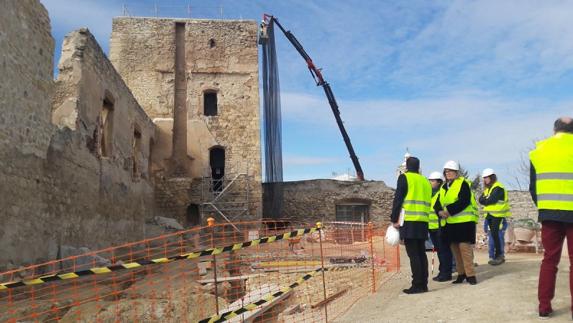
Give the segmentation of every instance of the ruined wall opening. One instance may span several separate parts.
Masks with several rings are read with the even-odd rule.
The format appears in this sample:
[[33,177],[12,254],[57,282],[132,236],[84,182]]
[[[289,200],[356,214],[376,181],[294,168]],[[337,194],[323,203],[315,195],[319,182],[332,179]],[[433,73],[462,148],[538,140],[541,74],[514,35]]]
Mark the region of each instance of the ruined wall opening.
[[99,145],[98,143],[99,151],[99,155],[102,157],[109,157],[112,155],[113,131],[113,122],[114,102],[112,98],[107,94],[105,98],[104,98],[98,121]]
[[210,91],[206,91],[203,93],[203,97],[204,115],[207,116],[214,116],[218,115],[217,96],[217,92],[212,90],[208,90]]
[[209,41],[209,46],[210,48],[214,48],[216,46],[216,42],[212,37]]
[[197,226],[201,224],[201,218],[199,210],[199,206],[196,204],[190,204],[187,206],[186,213],[186,217],[187,225],[190,226]]
[[350,200],[350,201],[341,202],[336,204],[336,215],[335,217],[336,221],[353,222],[358,222],[365,223],[369,222],[369,218],[370,206],[368,203],[355,201]]
[[152,173],[153,169],[152,164],[152,158],[154,150],[154,145],[155,143],[152,137],[151,139],[150,137],[149,141],[148,162],[147,168],[147,173],[149,180],[152,180],[153,178]]
[[225,148],[218,146],[210,148],[210,164],[212,180],[212,188],[213,192],[221,192],[223,188],[223,181],[225,173]]
[[142,140],[142,136],[141,131],[136,124],[134,127],[132,142],[132,176],[135,181],[141,177],[141,163],[140,159],[142,148],[141,150]]

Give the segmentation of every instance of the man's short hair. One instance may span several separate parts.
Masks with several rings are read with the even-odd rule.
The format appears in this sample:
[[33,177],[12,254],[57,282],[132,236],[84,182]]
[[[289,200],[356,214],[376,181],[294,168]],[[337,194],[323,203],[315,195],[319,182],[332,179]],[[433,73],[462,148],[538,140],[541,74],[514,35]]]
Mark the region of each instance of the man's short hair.
[[406,168],[408,171],[412,171],[419,172],[420,166],[420,161],[418,158],[414,157],[409,157],[406,161]]
[[[554,132],[560,132],[573,133],[573,122],[570,118],[564,119],[566,118],[560,118],[555,121],[554,126]],[[565,119],[566,121],[563,120]]]

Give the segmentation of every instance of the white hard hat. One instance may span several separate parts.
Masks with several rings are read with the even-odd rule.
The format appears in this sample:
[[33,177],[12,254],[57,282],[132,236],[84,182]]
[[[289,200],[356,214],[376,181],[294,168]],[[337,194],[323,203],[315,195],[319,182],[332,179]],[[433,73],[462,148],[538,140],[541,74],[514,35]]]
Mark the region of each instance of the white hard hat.
[[484,178],[495,174],[495,171],[494,170],[490,168],[487,168],[483,170],[482,174],[482,178]]
[[450,160],[445,163],[443,168],[445,169],[449,169],[457,171],[459,171],[459,164],[455,161]]
[[395,246],[399,244],[400,240],[400,234],[398,230],[391,224],[387,228],[386,232],[385,239],[387,243],[391,246]]
[[435,171],[431,173],[428,177],[429,180],[443,180],[442,178],[442,174],[439,172]]

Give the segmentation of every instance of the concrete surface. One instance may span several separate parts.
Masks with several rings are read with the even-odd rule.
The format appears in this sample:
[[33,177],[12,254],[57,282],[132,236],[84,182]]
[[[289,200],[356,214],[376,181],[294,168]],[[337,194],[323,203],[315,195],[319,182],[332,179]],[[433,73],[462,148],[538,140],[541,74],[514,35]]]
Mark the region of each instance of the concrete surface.
[[[343,316],[334,322],[338,323],[355,322],[539,322],[537,310],[537,288],[539,267],[542,256],[530,253],[507,253],[507,262],[499,267],[487,265],[488,255],[484,252],[476,252],[478,285],[472,286],[466,283],[462,285],[453,285],[449,282],[441,283],[431,281],[428,293],[413,295],[402,294],[402,289],[410,287],[410,272],[408,258],[402,248],[402,271],[380,288],[377,293],[360,301]],[[570,296],[568,289],[569,264],[566,251],[564,251],[558,274],[556,295],[552,303],[555,313],[548,321],[555,322],[571,321]],[[431,259],[431,253],[428,253],[429,263]]]

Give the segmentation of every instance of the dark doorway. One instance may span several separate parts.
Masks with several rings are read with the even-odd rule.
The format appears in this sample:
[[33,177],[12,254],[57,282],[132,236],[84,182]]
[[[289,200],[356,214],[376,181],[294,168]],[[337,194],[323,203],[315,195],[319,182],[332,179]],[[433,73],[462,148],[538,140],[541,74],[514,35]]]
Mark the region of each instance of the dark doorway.
[[213,187],[212,186],[214,192],[221,192],[223,188],[223,182],[225,171],[225,149],[221,147],[215,147],[210,150],[210,163],[211,171],[212,175]]
[[186,211],[186,218],[188,226],[196,226],[200,225],[201,221],[200,213],[199,210],[199,206],[196,204],[189,204]]

